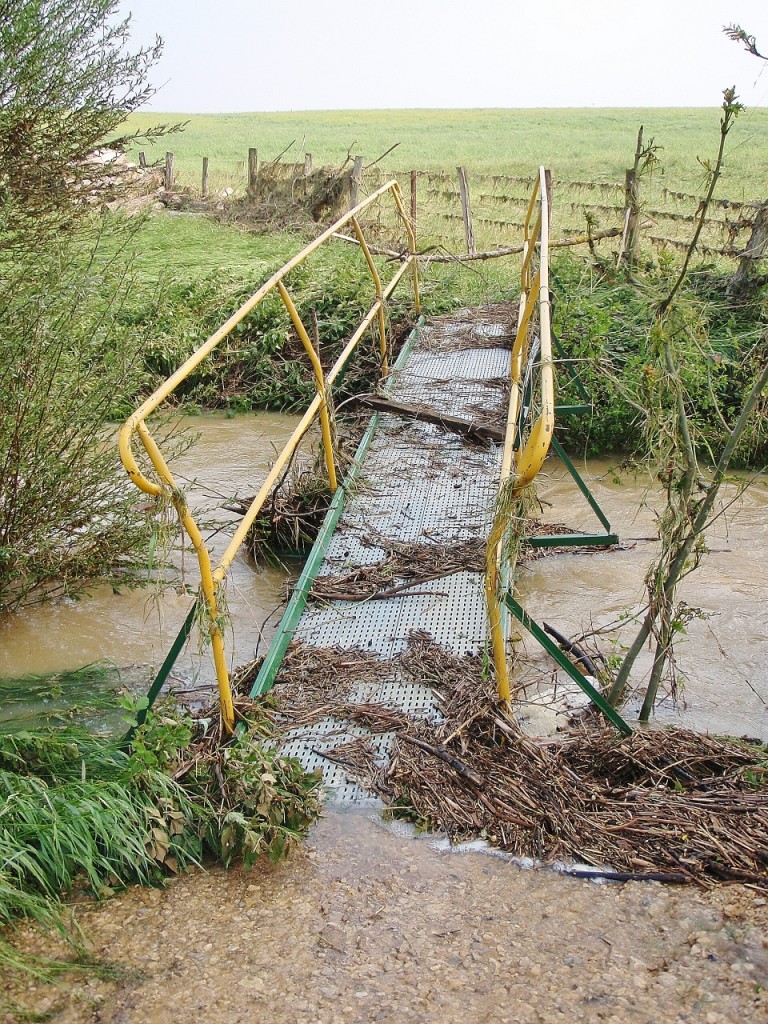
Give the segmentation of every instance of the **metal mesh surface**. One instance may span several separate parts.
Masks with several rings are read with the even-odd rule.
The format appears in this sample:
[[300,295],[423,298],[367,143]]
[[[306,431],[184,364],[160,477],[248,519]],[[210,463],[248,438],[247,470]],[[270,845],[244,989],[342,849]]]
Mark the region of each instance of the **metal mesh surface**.
[[510,370],[510,351],[499,348],[489,348],[434,352],[414,352],[406,365],[391,383],[391,396],[403,403],[427,405],[436,412],[470,419],[503,417]]
[[[381,413],[377,432],[369,449],[356,492],[347,498],[344,511],[326,552],[319,575],[339,576],[357,567],[381,562],[391,541],[445,544],[488,537],[497,490],[501,453],[499,445],[478,446],[439,426]],[[307,604],[294,636],[310,646],[356,648],[376,654],[382,661],[381,681],[354,685],[350,697],[355,702],[382,702],[417,716],[440,717],[431,688],[402,677],[391,661],[407,648],[409,635],[416,630],[429,633],[436,643],[458,656],[477,654],[486,642],[487,619],[482,573],[466,571],[416,584],[405,593],[382,600]],[[460,347],[463,335],[471,343],[472,331],[494,339],[507,331],[505,324],[461,320],[439,324],[444,335],[459,336],[459,344],[447,351],[414,351],[405,367],[391,381],[390,395],[397,401],[425,405],[439,413],[468,418],[503,416],[510,355],[506,349]],[[281,746],[283,752],[299,758],[307,769],[322,768],[325,782],[339,801],[359,800],[367,796],[342,765],[332,764],[322,754],[367,731],[350,723],[326,719],[310,727],[289,732]],[[392,742],[392,734],[370,737],[373,747],[385,761]],[[422,333],[428,344],[429,328]]]

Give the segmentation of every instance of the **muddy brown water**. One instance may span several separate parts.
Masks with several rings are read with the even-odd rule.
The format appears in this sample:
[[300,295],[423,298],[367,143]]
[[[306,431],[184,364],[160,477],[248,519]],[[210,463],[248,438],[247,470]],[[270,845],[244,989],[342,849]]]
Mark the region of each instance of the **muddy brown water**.
[[[69,670],[106,658],[118,666],[160,664],[184,620],[194,598],[172,586],[160,592],[157,588],[128,590],[116,595],[110,587],[99,587],[88,597],[41,606],[0,619],[0,677]],[[180,424],[199,436],[193,448],[173,464],[174,476],[187,493],[192,510],[211,509],[208,514],[232,523],[240,519],[221,510],[221,504],[235,495],[253,495],[298,421],[294,417],[270,413],[229,418],[211,415],[187,418]],[[275,612],[284,598],[286,572],[255,565],[242,554],[236,557],[226,590],[234,631],[227,636],[227,653],[235,665],[252,659],[258,648],[262,653],[280,618]],[[195,635],[177,662],[174,675],[177,686],[211,683],[216,679],[208,650],[201,652]],[[198,585],[197,561],[193,551],[184,554],[185,578],[194,589]],[[213,555],[223,553],[228,537],[221,532],[211,539]]]
[[[306,847],[278,867],[190,872],[161,890],[133,889],[98,907],[86,902],[72,907],[95,954],[116,966],[116,979],[66,976],[57,988],[21,980],[0,982],[0,993],[61,1024],[169,1024],[183,1019],[232,1024],[258,1019],[267,1022],[460,1022],[479,1019],[506,1024],[546,1024],[557,1021],[672,1024],[768,1021],[768,915],[764,893],[743,885],[706,891],[639,883],[602,885],[512,863],[488,854],[440,851],[430,838],[413,839],[400,827],[387,829],[371,810],[328,808]],[[709,730],[768,736],[768,575],[768,480],[762,476],[710,533],[706,565],[685,586],[685,598],[712,617],[693,622],[678,657],[687,681],[681,706],[663,703],[656,718]],[[616,478],[605,461],[591,461],[584,471],[625,545],[619,552],[559,555],[520,567],[518,588],[528,609],[566,634],[609,623],[642,600],[642,578],[653,552],[654,491],[643,478]],[[162,599],[162,620],[153,601],[141,592],[114,595],[109,589],[82,600],[30,610],[0,623],[0,675],[68,669],[107,656],[119,665],[160,661],[188,608],[189,598],[170,591]],[[178,475],[195,476],[207,494],[252,493],[294,420],[270,415],[231,420],[203,416],[192,424],[203,436]],[[282,600],[283,576],[237,559],[228,596],[236,635],[233,662],[252,658],[264,620]],[[527,660],[519,672],[524,723],[531,732],[552,729],[573,698],[562,684],[552,687],[551,668],[527,640]],[[549,463],[538,489],[550,521],[593,530],[597,524],[559,465]],[[207,656],[191,648],[177,667],[178,678],[210,682],[214,676]],[[50,941],[23,929],[19,941],[32,952],[57,953]]]
[[[676,703],[666,698],[655,711],[655,724],[676,724],[697,730],[768,738],[768,476],[760,474],[750,485],[739,497],[740,480],[725,487],[723,507],[706,536],[709,551],[698,569],[683,581],[678,596],[697,613],[676,646],[679,697]],[[580,468],[622,542],[622,550],[560,554],[520,566],[517,594],[533,618],[550,623],[567,637],[618,623],[628,611],[638,610],[644,598],[643,578],[659,546],[653,539],[660,494],[648,477],[618,474],[607,460],[593,460]],[[553,687],[551,666],[533,643],[522,637],[527,656],[517,682],[526,688],[519,696],[537,701],[566,697],[549,708],[533,703],[522,710],[529,732],[550,731],[565,705],[580,703],[564,686]],[[561,465],[548,463],[538,482],[538,494],[547,518],[592,532],[600,531],[599,524]],[[629,625],[619,637],[610,629],[599,642],[605,655],[619,655],[635,633]],[[651,670],[649,651],[637,662],[636,683],[641,684]],[[640,709],[636,700],[626,709],[629,717]]]

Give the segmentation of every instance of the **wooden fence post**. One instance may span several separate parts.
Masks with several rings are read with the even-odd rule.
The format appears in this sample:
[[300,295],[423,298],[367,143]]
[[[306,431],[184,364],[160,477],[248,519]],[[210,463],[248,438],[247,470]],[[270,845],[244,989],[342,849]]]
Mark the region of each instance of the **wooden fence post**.
[[547,201],[548,217],[548,223],[547,227],[551,232],[552,216],[552,202],[553,196],[552,173],[550,169],[545,169],[545,188]]
[[413,169],[410,173],[410,208],[411,224],[414,234],[416,229],[417,207],[417,172]]
[[643,154],[643,127],[641,124],[638,133],[633,167],[625,171],[625,194],[624,227],[617,265],[624,259],[630,267],[636,262],[639,245],[640,199],[640,179],[639,175],[640,161]]
[[202,197],[206,199],[208,192],[208,179],[209,157],[203,157],[202,162],[202,169],[201,192]]
[[459,180],[460,194],[461,203],[467,252],[470,255],[474,255],[476,251],[473,227],[469,189],[466,170],[463,166],[457,168]]
[[248,153],[248,178],[247,193],[249,201],[252,202],[255,200],[258,174],[258,150],[255,148],[249,148]]
[[165,158],[164,187],[166,191],[172,191],[174,183],[174,154],[171,152],[166,152]]
[[363,160],[362,156],[355,157],[353,167],[350,178],[350,209],[353,209],[358,203],[359,188],[362,176]]
[[728,286],[728,292],[734,292],[744,288],[757,269],[757,261],[764,257],[768,248],[768,199],[762,204],[758,206],[749,241],[741,255],[738,267]]
[[636,170],[632,168],[627,170],[625,176],[625,231],[623,241],[622,251],[627,261],[631,266],[636,261],[639,238],[638,227],[639,203],[639,184]]
[[138,155],[139,162],[139,166],[144,170],[147,166],[146,155],[142,150]]

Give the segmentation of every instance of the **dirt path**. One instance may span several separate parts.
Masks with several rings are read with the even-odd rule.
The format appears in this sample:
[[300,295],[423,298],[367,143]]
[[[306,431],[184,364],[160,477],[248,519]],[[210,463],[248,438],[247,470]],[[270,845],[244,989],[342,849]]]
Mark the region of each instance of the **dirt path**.
[[61,989],[34,985],[16,993],[26,1005],[58,1024],[171,1024],[177,1022],[328,1024],[340,1022],[465,1022],[540,1024],[562,1021],[662,1024],[768,1022],[768,911],[765,895],[747,887],[723,887],[709,893],[645,883],[601,884],[521,868],[494,856],[435,852],[428,839],[412,840],[383,828],[364,813],[327,813],[306,849],[288,863],[262,872],[196,872],[174,881],[166,891],[134,889],[95,909],[86,907],[78,916],[97,954],[119,966],[119,980],[65,981]]

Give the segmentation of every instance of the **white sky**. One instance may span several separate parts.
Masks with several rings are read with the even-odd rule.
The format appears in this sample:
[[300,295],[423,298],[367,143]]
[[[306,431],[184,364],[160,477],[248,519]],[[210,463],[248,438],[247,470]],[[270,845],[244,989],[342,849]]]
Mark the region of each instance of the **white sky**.
[[165,112],[219,112],[330,109],[612,106],[719,106],[724,87],[735,84],[741,100],[749,106],[768,106],[768,66],[725,37],[721,27],[736,22],[756,37],[760,51],[768,54],[768,0],[490,0],[270,0],[121,0],[121,11],[133,13],[132,45],[147,43],[157,33],[165,40],[165,52],[151,79],[159,90],[147,108]]

